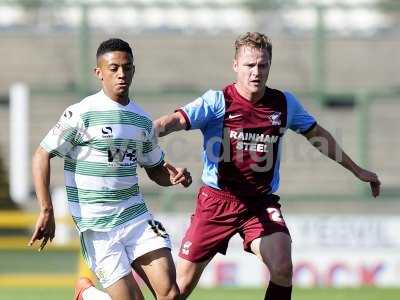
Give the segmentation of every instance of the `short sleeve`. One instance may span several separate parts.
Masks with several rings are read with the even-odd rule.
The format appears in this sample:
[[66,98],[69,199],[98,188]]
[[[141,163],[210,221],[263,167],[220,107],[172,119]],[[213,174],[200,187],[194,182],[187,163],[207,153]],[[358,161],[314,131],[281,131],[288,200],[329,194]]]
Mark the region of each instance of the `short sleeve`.
[[205,127],[207,123],[214,119],[218,119],[224,115],[225,106],[223,93],[220,91],[209,90],[204,94],[200,97],[175,111],[181,112],[186,119],[187,127],[186,129],[201,129]]
[[317,123],[315,119],[312,115],[307,112],[295,96],[288,92],[284,92],[287,103],[288,118],[287,119],[287,127],[296,132],[303,134],[305,134],[314,128]]
[[50,153],[51,158],[55,156],[63,157],[68,154],[73,147],[80,144],[82,141],[83,134],[85,130],[85,128],[77,108],[77,103],[67,108],[63,113],[58,121],[48,133],[42,141],[41,140],[40,146]]
[[143,144],[143,148],[140,151],[137,156],[139,165],[143,167],[145,167],[149,168],[154,167],[160,164],[164,159],[164,154],[161,148],[157,143],[157,139],[154,132],[154,127],[152,126],[150,133],[146,135],[146,138]]

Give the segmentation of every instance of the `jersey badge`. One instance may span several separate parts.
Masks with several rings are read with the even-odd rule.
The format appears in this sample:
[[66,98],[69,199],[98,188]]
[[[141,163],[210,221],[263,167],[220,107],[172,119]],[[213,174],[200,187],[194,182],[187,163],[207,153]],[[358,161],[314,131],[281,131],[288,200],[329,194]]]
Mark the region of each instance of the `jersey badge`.
[[268,116],[268,118],[271,120],[272,124],[270,125],[281,125],[281,112],[273,112],[273,113]]
[[190,252],[189,248],[191,247],[192,243],[191,241],[187,241],[182,245],[181,252],[184,255],[189,255],[189,250]]

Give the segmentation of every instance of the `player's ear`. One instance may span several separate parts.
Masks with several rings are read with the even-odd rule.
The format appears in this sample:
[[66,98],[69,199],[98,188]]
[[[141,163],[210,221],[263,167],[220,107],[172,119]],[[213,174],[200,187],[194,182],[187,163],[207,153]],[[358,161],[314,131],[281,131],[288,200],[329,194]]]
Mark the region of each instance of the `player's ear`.
[[236,58],[233,60],[233,62],[232,66],[234,71],[237,72],[238,72],[238,62]]
[[100,67],[96,66],[94,69],[94,73],[98,79],[102,81],[103,79],[102,71],[101,71]]

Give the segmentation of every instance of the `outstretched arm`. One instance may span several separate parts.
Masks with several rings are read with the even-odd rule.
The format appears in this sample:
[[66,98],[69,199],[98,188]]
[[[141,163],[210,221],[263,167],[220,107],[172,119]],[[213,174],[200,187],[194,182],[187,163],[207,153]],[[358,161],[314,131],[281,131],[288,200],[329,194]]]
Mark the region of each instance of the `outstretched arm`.
[[192,179],[190,173],[186,168],[176,168],[168,163],[165,162],[151,168],[145,168],[146,172],[151,180],[162,186],[169,186],[174,185],[181,184],[185,187],[189,187],[192,182]]
[[161,137],[167,135],[172,132],[182,130],[186,128],[187,128],[187,122],[183,115],[179,112],[175,112],[175,113],[168,115],[163,116],[159,118],[153,122],[154,128],[157,136]]
[[49,190],[50,176],[50,156],[48,152],[39,146],[33,157],[32,164],[33,179],[36,193],[40,208],[40,213],[37,220],[34,232],[28,245],[31,246],[37,241],[42,240],[39,250],[40,251],[44,248],[49,240],[52,241],[55,235],[55,224],[53,208]]
[[358,178],[362,181],[367,182],[370,184],[372,196],[377,197],[380,192],[380,182],[378,178],[377,174],[370,171],[364,169],[359,166],[344,152],[330,133],[322,127],[317,124],[312,130],[305,135],[309,142],[323,154],[342,165],[345,168],[354,174]]

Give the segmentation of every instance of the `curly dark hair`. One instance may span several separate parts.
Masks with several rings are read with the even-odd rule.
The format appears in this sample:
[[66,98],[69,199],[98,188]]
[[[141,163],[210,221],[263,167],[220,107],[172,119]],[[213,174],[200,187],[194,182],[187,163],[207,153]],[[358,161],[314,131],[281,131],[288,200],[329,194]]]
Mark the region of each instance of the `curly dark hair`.
[[103,41],[99,46],[96,53],[96,59],[100,59],[98,58],[106,53],[116,51],[120,51],[125,52],[129,54],[133,57],[133,53],[131,48],[129,44],[123,40],[118,38],[110,38],[110,39]]

